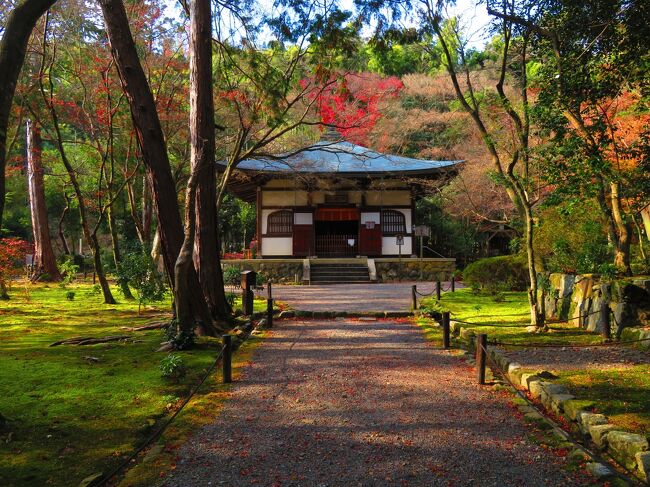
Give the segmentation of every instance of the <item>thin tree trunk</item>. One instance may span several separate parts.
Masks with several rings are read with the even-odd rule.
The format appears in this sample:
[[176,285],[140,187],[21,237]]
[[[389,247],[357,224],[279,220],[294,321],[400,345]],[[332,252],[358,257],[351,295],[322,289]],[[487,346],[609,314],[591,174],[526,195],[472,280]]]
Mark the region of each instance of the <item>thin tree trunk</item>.
[[142,243],[145,249],[149,249],[151,242],[151,229],[153,213],[152,209],[151,198],[150,183],[146,174],[143,176],[142,201]]
[[31,281],[61,281],[61,276],[57,266],[50,235],[44,188],[44,174],[41,157],[42,146],[40,132],[37,126],[29,119],[26,124],[28,180],[28,187],[34,243],[34,258],[33,262],[34,270]]
[[23,0],[7,17],[2,38],[0,42],[0,229],[2,228],[6,186],[5,177],[7,142],[7,135],[10,113],[17,82],[25,57],[29,38],[39,18],[54,4],[56,0]]
[[63,229],[63,223],[66,216],[70,209],[70,199],[64,190],[63,194],[66,201],[66,205],[63,210],[59,219],[58,226],[58,235],[61,242],[63,248],[64,254],[69,255],[74,255],[70,248],[67,242]]
[[[176,261],[179,256],[183,240],[183,226],[181,222],[173,179],[164,137],[152,93],[141,65],[130,30],[125,9],[122,0],[99,0],[105,21],[106,29],[124,92],[128,100],[137,137],[152,188],[152,193],[155,203],[165,266],[170,280],[174,286]],[[181,306],[190,306],[195,319],[203,324],[199,332],[217,336],[221,330],[215,326],[203,296],[196,272],[193,267],[188,271],[187,282],[187,290],[180,297],[184,302]]]
[[[107,218],[111,239],[113,258],[116,269],[118,269],[122,261],[117,230],[115,220],[113,203],[111,203],[107,209]],[[120,280],[119,285],[125,299],[130,300],[134,299],[129,287],[128,282]]]
[[196,234],[194,240],[194,263],[204,295],[213,317],[217,319],[226,319],[230,316],[231,310],[226,300],[219,255],[216,196],[215,137],[215,126],[212,81],[212,52],[211,7],[210,0],[191,0],[190,5],[190,127],[191,149],[191,168],[200,174],[196,190]]

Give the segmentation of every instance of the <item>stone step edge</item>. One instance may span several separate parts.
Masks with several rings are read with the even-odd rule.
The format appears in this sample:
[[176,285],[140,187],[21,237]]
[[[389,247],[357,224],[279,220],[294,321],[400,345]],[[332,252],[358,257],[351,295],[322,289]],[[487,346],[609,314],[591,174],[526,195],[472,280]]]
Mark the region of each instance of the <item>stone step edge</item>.
[[[551,382],[548,378],[549,373],[544,371],[533,372],[525,372],[521,365],[511,361],[502,353],[493,347],[488,347],[489,355],[507,375],[512,382],[530,393],[533,398],[541,402],[544,407],[561,417],[570,424],[574,424],[584,435],[588,437],[599,450],[606,453],[631,471],[635,471],[650,486],[650,447],[647,440],[643,435],[622,431],[608,421],[605,415],[593,413],[584,407],[579,407],[578,403],[586,403],[572,395],[565,386]],[[453,334],[461,339],[471,350],[475,350],[475,331],[471,328],[462,326],[452,320],[450,328]],[[607,465],[594,461],[587,466],[587,471],[599,480],[603,480],[614,475]]]
[[410,311],[376,311],[358,312],[336,311],[320,311],[298,310],[285,310],[278,314],[277,319],[288,318],[337,318],[341,317],[350,318],[362,317],[385,318],[411,317],[414,314]]

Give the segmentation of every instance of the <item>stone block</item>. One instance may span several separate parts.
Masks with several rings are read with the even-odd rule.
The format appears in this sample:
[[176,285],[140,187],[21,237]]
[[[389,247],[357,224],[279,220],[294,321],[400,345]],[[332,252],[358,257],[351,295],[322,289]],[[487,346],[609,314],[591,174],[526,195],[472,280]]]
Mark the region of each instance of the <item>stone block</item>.
[[611,478],[615,475],[613,471],[607,466],[601,463],[597,462],[591,462],[586,464],[586,469],[596,480],[603,481]]
[[608,423],[607,419],[605,415],[587,412],[580,412],[577,416],[577,421],[580,429],[583,434],[589,434],[589,428],[596,425],[603,425]]
[[520,385],[530,390],[530,385],[532,382],[536,382],[540,381],[540,379],[537,375],[536,373],[523,373],[521,376],[520,381]]
[[644,480],[650,485],[650,452],[646,451],[644,452],[638,452],[635,456],[638,471]]
[[578,420],[578,414],[584,412],[585,409],[589,409],[594,407],[595,403],[579,400],[568,400],[563,404],[563,408],[566,416],[568,416],[571,420],[576,421]]
[[627,468],[634,470],[637,466],[636,454],[648,451],[649,447],[647,439],[642,435],[620,431],[610,431],[607,436],[607,440],[609,447],[608,451],[613,456]]
[[538,380],[528,380],[528,388],[533,398],[537,399],[541,399],[545,386],[551,385],[551,383],[545,382],[541,380],[537,379]]
[[568,393],[561,393],[559,394],[551,394],[551,409],[555,414],[560,415],[564,413],[564,407],[565,403],[576,398],[573,395]]
[[604,450],[607,445],[607,436],[609,432],[615,430],[616,426],[609,424],[592,425],[588,428],[588,432],[593,442],[599,449]]

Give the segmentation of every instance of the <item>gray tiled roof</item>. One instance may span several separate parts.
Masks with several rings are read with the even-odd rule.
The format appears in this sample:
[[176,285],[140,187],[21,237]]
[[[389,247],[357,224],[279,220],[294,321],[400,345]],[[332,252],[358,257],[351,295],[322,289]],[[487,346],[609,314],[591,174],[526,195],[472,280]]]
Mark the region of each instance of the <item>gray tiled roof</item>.
[[292,173],[292,172],[321,174],[328,173],[352,174],[394,173],[429,174],[444,171],[463,161],[454,160],[438,161],[417,159],[393,155],[383,154],[345,141],[335,142],[321,141],[297,153],[290,154],[283,158],[253,159],[244,160],[238,164],[237,168],[246,172]]

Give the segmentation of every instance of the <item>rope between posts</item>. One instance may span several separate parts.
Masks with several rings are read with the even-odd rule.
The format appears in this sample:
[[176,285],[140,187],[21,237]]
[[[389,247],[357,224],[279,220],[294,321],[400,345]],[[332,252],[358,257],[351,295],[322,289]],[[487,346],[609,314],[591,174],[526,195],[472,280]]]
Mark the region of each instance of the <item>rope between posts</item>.
[[500,375],[510,386],[520,398],[521,398],[532,408],[553,426],[556,431],[560,432],[565,439],[586,452],[594,459],[603,464],[614,464],[625,471],[626,475],[622,474],[613,468],[615,475],[627,482],[632,484],[641,485],[640,480],[635,473],[631,471],[614,459],[610,457],[612,461],[608,461],[588,448],[581,442],[574,438],[570,433],[566,431],[551,417],[542,409],[528,398],[510,379],[508,375],[490,355],[485,347],[481,344],[476,342],[478,346],[482,349],[487,361],[493,369],[497,370]]
[[437,290],[438,289],[434,287],[434,289],[429,293],[422,293],[417,290],[417,288],[416,286],[415,292],[417,295],[425,297],[432,296]]
[[[552,321],[548,322],[548,324],[557,324],[568,323],[572,321],[586,318],[592,315],[597,314],[601,312],[600,309],[592,312],[585,315],[582,315],[564,320]],[[453,319],[454,322],[465,324],[476,326],[490,326],[490,323],[482,323],[470,322],[458,319]],[[491,316],[485,317],[488,321],[492,318],[501,318],[500,316]],[[522,322],[521,325],[525,325]]]
[[531,348],[583,348],[606,347],[624,345],[648,341],[650,341],[650,338],[643,338],[643,339],[620,341],[603,342],[591,344],[578,344],[530,343],[526,344],[502,342],[497,340],[489,342],[489,345],[510,347]]

